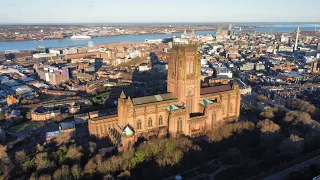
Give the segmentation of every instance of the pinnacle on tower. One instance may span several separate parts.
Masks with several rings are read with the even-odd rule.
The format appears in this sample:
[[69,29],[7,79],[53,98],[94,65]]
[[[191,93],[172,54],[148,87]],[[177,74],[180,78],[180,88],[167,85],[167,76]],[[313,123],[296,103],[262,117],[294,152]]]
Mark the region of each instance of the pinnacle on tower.
[[126,97],[125,93],[123,92],[125,91],[122,91],[120,97],[121,99],[125,99]]

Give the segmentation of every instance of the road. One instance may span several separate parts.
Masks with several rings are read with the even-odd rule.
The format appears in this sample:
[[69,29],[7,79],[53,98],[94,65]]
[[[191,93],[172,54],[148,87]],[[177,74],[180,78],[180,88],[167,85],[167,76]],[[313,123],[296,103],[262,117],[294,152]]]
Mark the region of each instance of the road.
[[292,172],[297,171],[312,164],[320,164],[320,155],[318,156],[301,163],[289,168],[277,173],[272,175],[268,177],[263,179],[264,180],[280,180],[285,179],[286,176]]
[[44,126],[37,129],[33,131],[21,132],[14,132],[9,130],[8,132],[11,133],[19,138],[23,139],[29,136],[32,136],[36,134],[40,134],[41,136],[45,136],[46,134],[47,133],[45,132],[56,131],[60,128],[58,128],[58,124],[53,124],[50,122],[51,123],[46,123]]

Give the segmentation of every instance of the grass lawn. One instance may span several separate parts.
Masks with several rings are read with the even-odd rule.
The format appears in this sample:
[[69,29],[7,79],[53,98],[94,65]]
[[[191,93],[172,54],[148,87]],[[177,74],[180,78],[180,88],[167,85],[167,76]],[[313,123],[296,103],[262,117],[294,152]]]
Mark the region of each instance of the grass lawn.
[[28,121],[23,123],[22,123],[18,125],[14,126],[10,128],[9,127],[9,131],[14,132],[19,132],[32,131],[30,130],[35,129],[39,127],[40,125],[40,123],[38,122],[32,121]]
[[3,142],[0,141],[0,144],[6,145],[7,144],[16,140],[17,140],[17,136],[8,134],[6,134],[5,137],[5,141]]

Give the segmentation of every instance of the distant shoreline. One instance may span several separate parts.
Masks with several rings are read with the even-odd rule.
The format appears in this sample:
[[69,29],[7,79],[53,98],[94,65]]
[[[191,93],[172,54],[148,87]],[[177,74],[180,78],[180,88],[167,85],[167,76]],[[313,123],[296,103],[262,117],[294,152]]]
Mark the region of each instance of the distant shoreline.
[[[114,35],[98,36],[91,36],[91,39],[102,37],[106,37],[123,36],[128,36],[141,35],[145,35],[162,34],[168,34],[166,33],[138,33],[136,34],[124,34]],[[0,40],[0,42],[19,42],[34,41],[38,41],[40,40],[30,39],[27,39],[23,40]],[[57,38],[43,39],[43,41],[52,40],[61,40],[66,39],[71,37],[67,37],[65,38]],[[197,31],[213,31],[218,29],[214,28],[208,28],[210,29],[200,30],[194,30]],[[170,33],[173,35],[175,33],[180,33],[184,31],[177,31],[173,33]],[[189,30],[188,32],[190,32]],[[90,40],[89,38],[88,40]]]

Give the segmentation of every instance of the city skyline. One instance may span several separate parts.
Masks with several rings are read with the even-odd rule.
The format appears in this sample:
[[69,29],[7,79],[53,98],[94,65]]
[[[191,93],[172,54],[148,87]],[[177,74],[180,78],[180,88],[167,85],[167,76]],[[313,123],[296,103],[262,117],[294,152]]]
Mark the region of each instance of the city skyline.
[[266,4],[261,5],[252,0],[245,0],[238,3],[232,0],[222,1],[215,1],[203,0],[193,3],[180,0],[176,1],[170,1],[166,0],[159,2],[151,2],[143,0],[133,2],[128,0],[121,1],[103,1],[99,0],[94,2],[88,0],[74,1],[76,0],[65,1],[59,0],[50,2],[34,0],[33,3],[15,0],[0,0],[3,8],[0,14],[0,21],[2,24],[9,23],[141,23],[188,22],[319,22],[320,18],[317,14],[317,8],[320,4],[320,2],[315,0],[311,0],[307,3],[296,0],[291,1],[287,0],[280,1],[271,0]]

